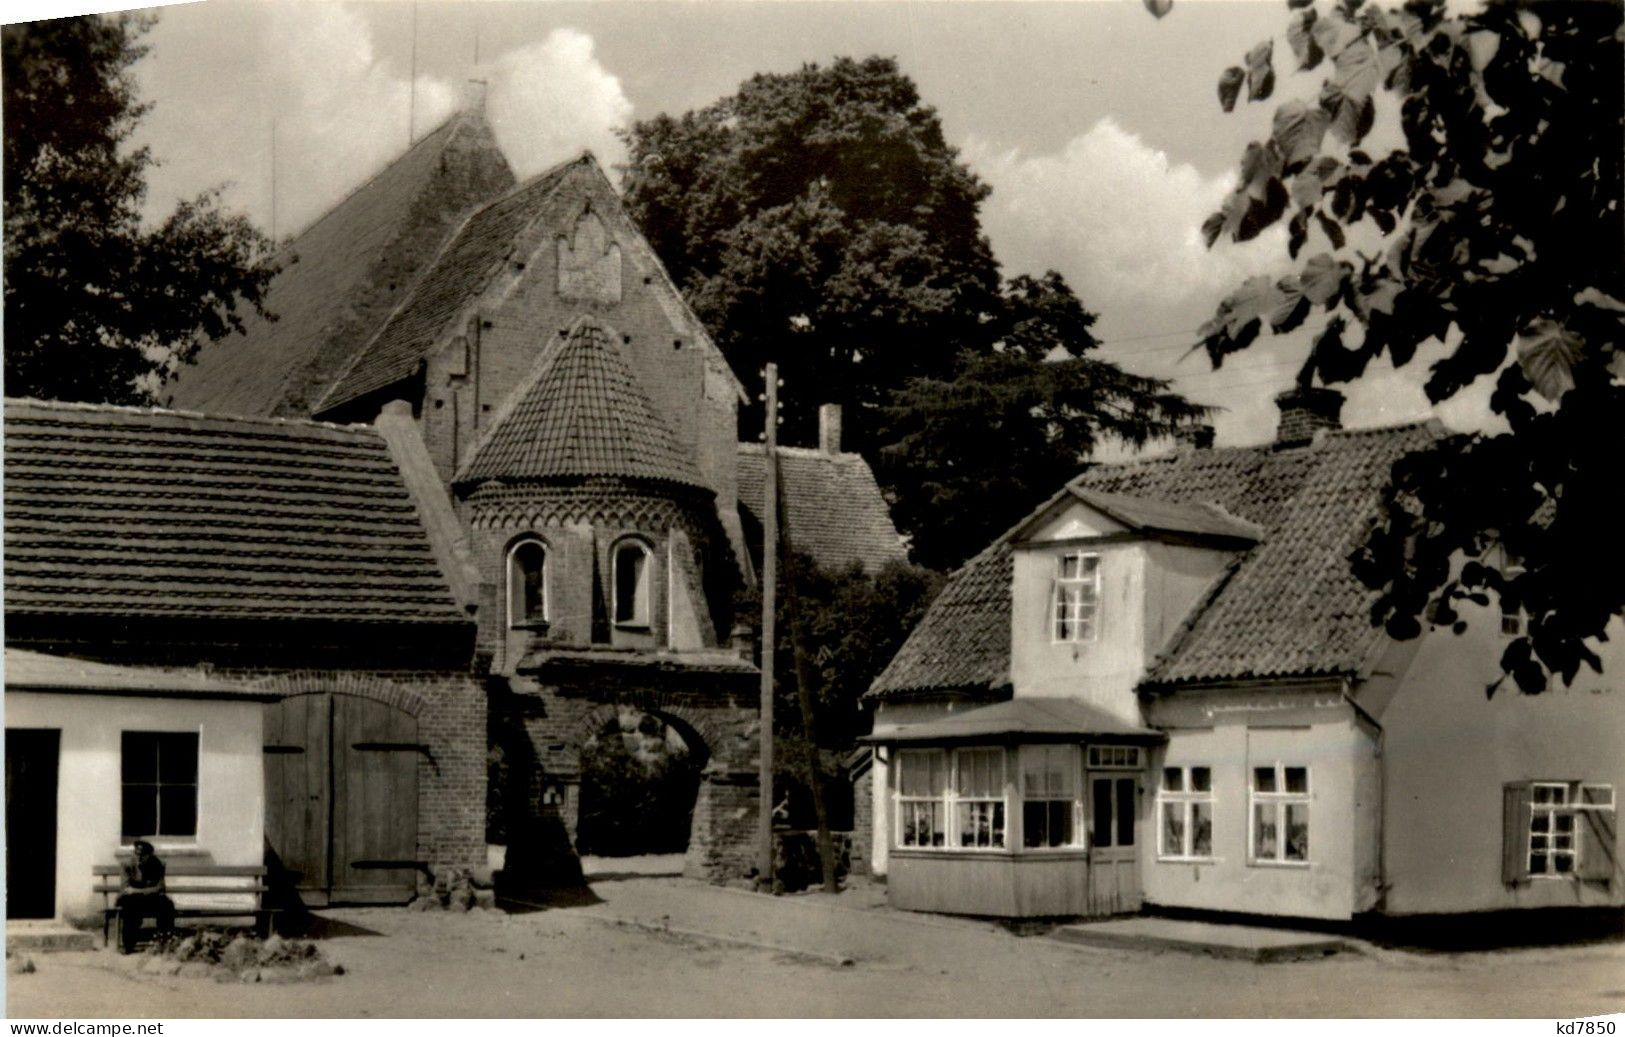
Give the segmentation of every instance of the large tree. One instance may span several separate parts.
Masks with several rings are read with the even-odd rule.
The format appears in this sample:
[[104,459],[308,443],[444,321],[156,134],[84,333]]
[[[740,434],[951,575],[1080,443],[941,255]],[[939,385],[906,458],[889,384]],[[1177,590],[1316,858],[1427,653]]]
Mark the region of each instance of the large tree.
[[[1004,281],[980,225],[979,207],[989,190],[946,143],[940,121],[892,59],[874,57],[750,78],[734,95],[676,118],[663,116],[632,126],[624,183],[627,206],[738,373],[755,386],[765,361],[777,361],[786,385],[783,435],[789,443],[811,439],[817,403],[846,404],[848,441],[880,464],[882,481],[898,502],[897,517],[925,564],[951,568],[1078,468],[1098,439],[1117,435],[1140,444],[1202,414],[1153,379],[1134,379],[1085,354],[1094,347],[1090,315],[1057,273]],[[998,415],[968,412],[964,401],[979,399],[993,376],[1019,380],[1018,396]],[[760,411],[752,409],[743,425],[748,436],[760,428]]]
[[[1431,401],[1443,401],[1483,375],[1496,379],[1490,406],[1505,422],[1505,431],[1452,436],[1399,464],[1382,521],[1353,560],[1357,576],[1379,592],[1372,618],[1400,638],[1415,637],[1425,623],[1460,625],[1455,606],[1465,599],[1487,605],[1493,596],[1528,613],[1528,634],[1509,643],[1501,663],[1524,692],[1540,692],[1554,673],[1571,682],[1582,664],[1601,669],[1592,646],[1625,607],[1625,579],[1615,550],[1621,457],[1625,457],[1625,351],[1619,347],[1625,314],[1625,228],[1621,168],[1625,153],[1625,41],[1619,3],[1490,3],[1478,12],[1453,13],[1441,2],[1412,2],[1399,9],[1344,0],[1330,5],[1293,0],[1284,37],[1299,70],[1320,70],[1318,94],[1278,104],[1269,139],[1247,145],[1236,190],[1206,225],[1207,238],[1244,240],[1285,221],[1290,255],[1312,252],[1295,275],[1250,280],[1227,298],[1201,338],[1215,366],[1265,331],[1287,332],[1310,320],[1321,322],[1299,380],[1332,384],[1360,377],[1377,356],[1405,366],[1431,340],[1444,345],[1423,386]],[[1219,80],[1219,101],[1228,111],[1241,93],[1263,102],[1274,90],[1273,43],[1265,40]],[[1400,143],[1379,152],[1367,142],[1382,120],[1393,120]]]
[[149,17],[79,17],[6,25],[3,31],[4,216],[4,335],[6,390],[9,395],[102,402],[150,402],[166,374],[192,359],[201,344],[241,327],[239,307],[259,307],[271,274],[269,241],[243,217],[222,212],[214,191],[184,202],[154,228],[141,225],[146,173],[156,161],[146,147],[130,147],[131,134],[148,107],[137,99],[131,67],[146,51],[138,41],[153,23]]

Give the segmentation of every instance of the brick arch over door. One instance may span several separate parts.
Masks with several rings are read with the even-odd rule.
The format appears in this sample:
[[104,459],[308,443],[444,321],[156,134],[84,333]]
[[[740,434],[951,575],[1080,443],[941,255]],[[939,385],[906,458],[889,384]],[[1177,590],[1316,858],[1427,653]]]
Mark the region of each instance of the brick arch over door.
[[[621,708],[635,708],[671,723],[696,748],[703,748],[705,760],[690,829],[684,871],[691,876],[716,881],[747,877],[755,866],[758,712],[754,694],[701,687],[629,687],[596,680],[584,680],[566,694],[557,687],[532,687],[503,708],[510,718],[497,724],[519,743],[508,747],[511,758],[504,786],[515,824],[562,824],[561,837],[574,841],[580,809],[580,754],[583,745],[610,724]],[[526,802],[531,805],[529,822],[522,817]],[[510,844],[522,835],[509,830]],[[556,860],[545,867],[558,869]]]
[[404,903],[414,895],[422,862],[417,859],[420,761],[428,751],[419,738],[418,714],[424,703],[418,695],[382,680],[321,681],[311,678],[286,679],[288,694],[265,707],[266,850],[309,906],[331,903]]

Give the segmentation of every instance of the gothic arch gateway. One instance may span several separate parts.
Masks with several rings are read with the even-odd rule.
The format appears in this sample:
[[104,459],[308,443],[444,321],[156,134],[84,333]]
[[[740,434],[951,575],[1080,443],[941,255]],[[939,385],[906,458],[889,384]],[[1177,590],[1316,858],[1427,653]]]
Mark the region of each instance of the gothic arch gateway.
[[755,863],[758,713],[755,667],[725,652],[709,652],[679,668],[651,666],[627,652],[619,660],[583,658],[591,653],[560,652],[540,661],[506,683],[509,693],[493,698],[493,742],[503,758],[494,780],[501,782],[502,823],[514,876],[547,881],[569,874],[569,864],[558,857],[574,851],[581,809],[582,748],[615,721],[623,708],[635,709],[672,725],[705,761],[693,810],[685,861],[686,875],[720,882],[749,876]]

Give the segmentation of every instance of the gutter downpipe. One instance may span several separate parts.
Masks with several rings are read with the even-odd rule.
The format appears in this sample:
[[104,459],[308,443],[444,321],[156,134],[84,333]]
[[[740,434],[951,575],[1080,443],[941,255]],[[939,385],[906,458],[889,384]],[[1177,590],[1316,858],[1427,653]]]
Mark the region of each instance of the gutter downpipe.
[[1376,845],[1376,897],[1372,910],[1380,910],[1385,901],[1388,888],[1385,859],[1386,846],[1385,831],[1386,807],[1386,766],[1385,729],[1379,721],[1357,701],[1352,691],[1352,680],[1346,676],[1343,681],[1343,696],[1359,717],[1369,723],[1376,732],[1376,749],[1377,811],[1375,831]]

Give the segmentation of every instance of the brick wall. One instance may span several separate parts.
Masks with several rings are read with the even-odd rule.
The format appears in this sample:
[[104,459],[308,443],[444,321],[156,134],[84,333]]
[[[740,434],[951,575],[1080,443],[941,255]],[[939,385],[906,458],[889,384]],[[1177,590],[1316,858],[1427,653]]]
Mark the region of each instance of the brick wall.
[[693,751],[703,751],[707,760],[695,806],[685,869],[689,874],[715,881],[746,877],[753,869],[758,798],[756,784],[757,705],[747,689],[673,688],[670,679],[652,673],[642,685],[623,681],[589,681],[570,687],[542,684],[524,675],[509,680],[492,701],[491,740],[502,760],[494,770],[503,777],[501,832],[508,839],[508,868],[516,882],[557,882],[575,867],[571,849],[579,810],[580,755],[583,744],[610,724],[624,705],[658,716],[681,732]]
[[853,795],[854,801],[851,858],[851,874],[868,874],[872,857],[873,835],[873,813],[872,790],[875,772],[871,764],[853,784]]

